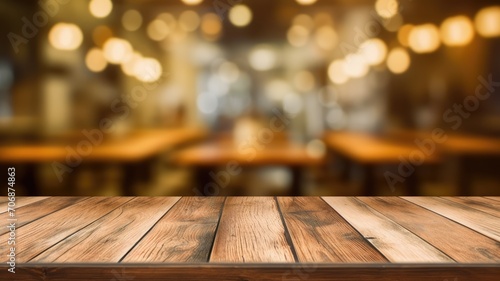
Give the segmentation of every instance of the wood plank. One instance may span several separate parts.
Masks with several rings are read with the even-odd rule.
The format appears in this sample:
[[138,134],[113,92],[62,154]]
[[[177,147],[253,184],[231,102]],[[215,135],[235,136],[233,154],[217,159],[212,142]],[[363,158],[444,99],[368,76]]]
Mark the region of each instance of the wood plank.
[[[80,201],[87,199],[87,197],[50,197],[50,198],[43,200],[38,201],[28,205],[16,209],[16,215],[18,219],[16,222],[16,227],[18,228],[54,212],[64,208],[75,204]],[[9,230],[6,228],[2,228],[0,231],[0,235],[8,232]]]
[[137,197],[120,206],[84,228],[76,232],[34,258],[29,262],[38,263],[54,262],[69,263],[73,262],[86,263],[119,262],[125,255],[153,226],[181,197]]
[[316,197],[280,197],[277,199],[297,255],[299,262],[348,262],[352,263],[369,262],[386,262],[388,261],[350,225],[336,212],[320,198]]
[[208,262],[209,256],[225,198],[221,197],[184,197],[162,218],[158,222],[147,234],[127,255],[122,262],[126,263],[159,262]]
[[500,201],[500,197],[483,197],[485,198],[496,201]]
[[[59,265],[49,264],[41,266],[34,266],[29,264],[18,267],[15,276],[18,280],[29,281],[35,280],[56,281],[79,280],[85,281],[92,280],[101,280],[105,281],[114,280],[126,281],[133,280],[210,281],[214,280],[235,281],[251,280],[284,281],[290,280],[333,281],[386,281],[391,280],[420,281],[424,280],[435,281],[497,281],[500,274],[500,267],[495,265],[488,266],[476,265],[443,264],[439,266],[426,264],[407,264],[403,265],[387,264],[375,265],[325,264],[303,265],[292,264],[246,265],[225,265],[213,264],[209,266],[205,265],[182,265],[146,264],[132,266],[122,265]],[[0,280],[11,280],[13,274],[5,270],[0,270]]]
[[401,197],[404,199],[426,208],[443,216],[453,220],[495,240],[500,241],[500,221],[497,217],[469,207],[464,205],[440,198],[428,197]]
[[442,197],[442,198],[458,203],[462,204],[467,206],[484,212],[495,216],[500,217],[500,202],[481,197]]
[[453,262],[453,260],[431,245],[422,239],[355,198],[337,197],[324,197],[322,198],[352,225],[389,260],[393,262],[433,262],[437,263],[448,262]]
[[[15,209],[23,207],[33,203],[47,199],[48,197],[26,197],[22,196],[24,197],[16,197],[15,203],[16,201]],[[7,212],[8,205],[9,201],[7,200],[2,203],[0,203],[0,214]],[[8,197],[4,197],[2,198],[6,198]]]
[[289,245],[285,236],[285,229],[281,219],[277,204],[274,198],[266,197],[229,197],[226,201],[219,225],[210,259],[210,262],[230,262],[253,263],[269,262],[273,263],[282,262],[294,262],[291,245]]
[[[93,197],[39,219],[18,229],[16,234],[17,240],[16,255],[18,263],[25,263],[48,248],[115,209],[131,199],[126,197]],[[7,243],[0,243],[0,252],[7,252]],[[9,233],[0,236],[0,241],[7,241]],[[0,259],[1,263],[7,261],[6,255],[2,255]]]
[[458,262],[471,263],[483,263],[500,262],[500,244],[494,240],[478,233],[466,227],[398,197],[383,197],[379,198],[361,197],[360,200],[369,206],[382,214],[420,237]]

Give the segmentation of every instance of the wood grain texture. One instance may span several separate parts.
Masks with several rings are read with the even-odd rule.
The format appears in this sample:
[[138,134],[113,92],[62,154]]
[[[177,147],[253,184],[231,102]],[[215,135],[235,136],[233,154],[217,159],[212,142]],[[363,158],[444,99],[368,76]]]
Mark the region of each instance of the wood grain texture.
[[500,202],[481,197],[442,197],[442,198],[458,203],[462,204],[467,206],[487,213],[495,216],[500,217]]
[[[17,240],[16,249],[17,263],[26,263],[34,257],[65,238],[110,212],[119,206],[132,199],[131,198],[121,197],[93,197],[66,208],[58,211],[26,225],[18,229],[16,234]],[[7,252],[7,243],[0,243],[0,252]],[[8,233],[0,236],[0,241],[7,241]],[[0,259],[4,263],[7,259],[7,255],[2,255]]]
[[500,201],[500,197],[483,197],[485,198],[496,201]]
[[[48,199],[50,197],[16,197],[15,200],[16,206],[15,204],[15,209],[23,207],[36,202]],[[0,214],[7,212],[8,205],[9,201],[7,197],[3,197],[2,203],[0,203]]]
[[441,198],[429,197],[402,197],[404,199],[419,205],[468,227],[480,233],[496,240],[500,242],[500,219],[494,216],[464,205]]
[[143,262],[208,262],[209,257],[216,230],[225,198],[221,197],[184,197],[162,218],[158,222],[136,246],[127,255],[122,262],[126,263]]
[[423,208],[400,198],[394,197],[382,197],[378,198],[366,197],[360,197],[358,199],[408,230],[417,235],[458,262],[465,263],[485,263],[500,262],[500,244],[494,240],[478,233],[466,227]]
[[[156,265],[152,264],[131,266],[117,265],[104,266],[100,265],[88,265],[84,266],[72,265],[55,265],[36,266],[24,265],[18,268],[16,275],[17,280],[30,281],[56,281],[79,280],[125,281],[138,280],[207,281],[219,280],[230,281],[256,280],[273,281],[297,281],[301,280],[322,281],[390,281],[394,280],[415,281],[427,280],[432,281],[497,281],[500,274],[500,267],[494,266],[472,265],[468,266],[447,264],[438,266],[432,265],[396,265],[386,264],[374,266],[366,265],[332,264],[295,265],[291,264],[267,265],[260,264],[256,265],[201,265],[197,264],[175,265]],[[12,274],[0,269],[0,280],[12,280]]]
[[355,198],[339,197],[323,197],[323,199],[353,226],[389,260],[393,262],[435,262],[433,263],[453,262],[453,260],[431,245],[422,239]]
[[31,260],[30,262],[82,262],[86,263],[99,262],[104,260],[107,262],[119,262],[125,255],[181,197],[136,197],[97,220],[56,244]]
[[[18,220],[16,222],[16,227],[18,228],[29,223],[47,215],[54,212],[64,208],[75,204],[80,201],[87,199],[86,197],[50,197],[50,198],[38,201],[22,207],[16,209],[16,216]],[[9,230],[6,228],[0,228],[0,235],[8,232]]]
[[237,262],[241,263],[264,262],[295,262],[291,246],[289,245],[285,236],[285,229],[281,219],[275,199],[270,197],[228,197],[226,201],[219,226],[214,243],[212,252],[210,262]]
[[350,225],[336,212],[320,198],[316,197],[278,197],[278,202],[293,243],[296,250],[299,262],[348,262],[352,263],[367,262],[379,263],[388,261],[371,245]]

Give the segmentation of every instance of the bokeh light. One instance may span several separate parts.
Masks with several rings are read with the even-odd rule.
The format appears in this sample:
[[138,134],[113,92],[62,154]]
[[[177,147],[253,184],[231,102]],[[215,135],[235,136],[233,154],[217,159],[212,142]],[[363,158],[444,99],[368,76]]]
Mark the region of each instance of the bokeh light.
[[376,65],[380,64],[385,60],[387,53],[387,46],[382,40],[377,38],[373,38],[366,41],[360,45],[360,53],[364,58],[366,62],[370,65]]
[[345,73],[344,68],[344,61],[342,60],[334,60],[329,66],[328,71],[328,75],[331,81],[335,84],[340,85],[345,83],[349,80],[349,76]]
[[253,17],[251,9],[248,6],[240,4],[236,5],[232,8],[231,9],[229,13],[229,19],[232,24],[238,27],[243,27],[248,26],[251,22]]
[[208,13],[208,14],[203,15],[201,23],[201,29],[205,37],[205,38],[215,40],[213,39],[217,39],[220,35],[222,31],[222,25],[220,19],[217,15],[212,13]]
[[171,31],[168,25],[163,21],[159,19],[156,19],[149,23],[149,24],[147,28],[147,33],[150,38],[155,41],[159,41],[163,40],[169,35]]
[[134,75],[139,81],[146,82],[155,82],[161,77],[162,73],[162,67],[160,63],[156,59],[152,58],[141,58],[134,66]]
[[488,7],[480,10],[477,14],[475,18],[475,24],[477,31],[481,36],[489,38],[490,37],[496,37],[500,36],[500,6],[491,6],[493,7]]
[[182,1],[184,4],[192,6],[200,4],[203,0],[182,0]]
[[410,24],[404,24],[398,31],[398,40],[401,45],[407,47],[409,47],[409,39],[411,31],[414,27],[414,25]]
[[78,48],[82,44],[83,38],[83,34],[81,29],[77,25],[69,23],[56,23],[51,29],[49,33],[49,41],[52,46],[57,49],[62,50],[74,50]]
[[441,31],[441,37],[444,44],[450,46],[463,46],[469,44],[473,40],[474,36],[474,30],[472,22],[468,17],[464,16],[456,16],[447,19],[442,23],[440,31]]
[[249,59],[250,66],[254,69],[258,71],[266,71],[271,69],[275,67],[277,63],[277,55],[274,49],[270,47],[265,45],[261,45],[256,47],[250,52]]
[[375,9],[378,15],[382,17],[383,18],[390,18],[394,16],[398,13],[399,5],[397,1],[395,0],[377,0],[375,4]]
[[92,15],[97,18],[104,18],[108,16],[111,12],[113,8],[113,4],[111,0],[91,0],[89,3],[89,9]]
[[307,44],[309,39],[309,30],[302,26],[298,25],[294,25],[288,30],[287,35],[288,42],[293,46],[296,47],[301,47]]
[[129,56],[122,62],[121,67],[122,71],[127,75],[130,76],[135,76],[136,65],[140,62],[143,58],[141,54],[137,52],[135,52],[130,56]]
[[398,47],[391,50],[388,55],[387,62],[388,69],[393,73],[395,74],[399,74],[403,73],[407,71],[410,65],[411,61],[410,56],[404,48]]
[[111,38],[105,42],[103,49],[105,58],[109,63],[114,64],[119,64],[123,62],[127,59],[129,55],[132,55],[133,49],[131,45],[128,41],[118,38]]
[[93,48],[88,51],[88,52],[85,58],[85,61],[87,68],[93,72],[99,72],[103,71],[106,67],[107,66],[107,62],[102,51],[103,50],[101,50],[97,48]]
[[369,71],[369,66],[362,55],[356,54],[349,54],[345,59],[343,65],[343,70],[349,77],[356,78],[360,78],[365,76]]
[[296,0],[297,3],[301,5],[311,5],[317,2],[317,0]]
[[329,25],[325,25],[319,28],[318,28],[315,34],[314,39],[317,45],[321,48],[325,50],[331,50],[335,47],[337,46],[338,40],[338,36],[334,28]]
[[123,14],[122,19],[122,24],[124,28],[125,29],[129,31],[135,31],[139,29],[141,27],[143,20],[142,16],[140,12],[136,10],[128,10]]
[[200,16],[194,11],[190,10],[185,11],[180,14],[179,18],[179,25],[181,29],[187,32],[191,32],[196,30],[199,26],[201,22]]
[[412,50],[417,53],[430,53],[435,51],[439,48],[441,43],[439,31],[437,27],[433,24],[423,24],[425,25],[420,25],[413,28],[410,33],[409,38],[409,45]]

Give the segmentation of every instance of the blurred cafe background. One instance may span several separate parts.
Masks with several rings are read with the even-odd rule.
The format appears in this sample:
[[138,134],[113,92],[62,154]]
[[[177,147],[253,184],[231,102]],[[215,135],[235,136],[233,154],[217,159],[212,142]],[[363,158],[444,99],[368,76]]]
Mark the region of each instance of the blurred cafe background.
[[492,0],[418,0],[39,0],[7,0],[0,3],[0,162],[3,185],[14,182],[18,195],[419,195],[500,195],[500,2]]

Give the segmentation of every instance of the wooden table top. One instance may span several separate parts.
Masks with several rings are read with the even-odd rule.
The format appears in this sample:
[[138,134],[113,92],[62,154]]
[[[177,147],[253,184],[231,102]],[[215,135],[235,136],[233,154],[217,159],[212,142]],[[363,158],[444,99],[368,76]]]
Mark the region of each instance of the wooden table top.
[[311,155],[303,145],[293,144],[287,141],[266,145],[258,146],[239,147],[232,142],[220,141],[214,141],[190,147],[178,152],[173,158],[175,163],[188,166],[214,166],[225,165],[231,161],[235,161],[244,166],[280,165],[297,166],[305,166],[318,165],[324,162],[324,157],[319,155]]
[[[137,131],[123,138],[106,140],[100,144],[92,148],[92,152],[87,156],[85,156],[85,161],[136,161],[141,160],[160,152],[186,142],[204,138],[207,134],[203,129],[191,128],[185,128],[183,129],[147,130]],[[78,142],[73,144],[48,144],[18,145],[0,146],[0,162],[12,164],[15,163],[43,163],[55,161],[64,161],[68,154],[66,147],[68,145],[75,150]],[[80,140],[87,140],[83,136]]]
[[[500,271],[500,197],[208,197],[18,197],[17,202],[16,252],[18,273],[30,280],[62,280],[70,275],[83,280],[95,274],[112,277],[111,270],[125,270],[131,274],[145,274],[135,280],[143,280],[167,273],[185,274],[171,280],[212,280],[224,272],[234,277],[224,280],[242,280],[257,271],[264,280],[297,280],[283,278],[283,274],[297,268],[307,270],[313,280],[397,280],[389,278],[407,277],[398,280],[421,280],[424,276],[451,280],[458,275],[459,280],[496,280]],[[147,276],[145,263],[152,264],[159,270]],[[1,227],[1,241],[7,241],[9,235],[7,227]],[[6,212],[7,198],[0,197],[1,212]],[[7,253],[9,245],[0,242],[0,252]],[[3,253],[0,257],[4,268],[8,259]],[[6,270],[1,269],[0,277],[4,276]]]
[[[324,134],[324,140],[327,146],[331,149],[360,163],[367,164],[393,164],[401,162],[401,157],[408,159],[411,154],[420,151],[415,145],[392,142],[369,134],[353,132],[329,132]],[[439,161],[439,157],[436,155],[425,156],[425,161],[429,163],[434,163]]]
[[[487,137],[483,136],[459,134],[454,133],[452,134],[446,134],[446,141],[440,143],[436,142],[435,144],[439,147],[439,153],[453,155],[496,155],[496,156],[500,155],[500,138]],[[389,133],[395,138],[403,139],[409,142],[413,143],[415,139],[432,139],[432,132],[415,130],[399,130]]]

